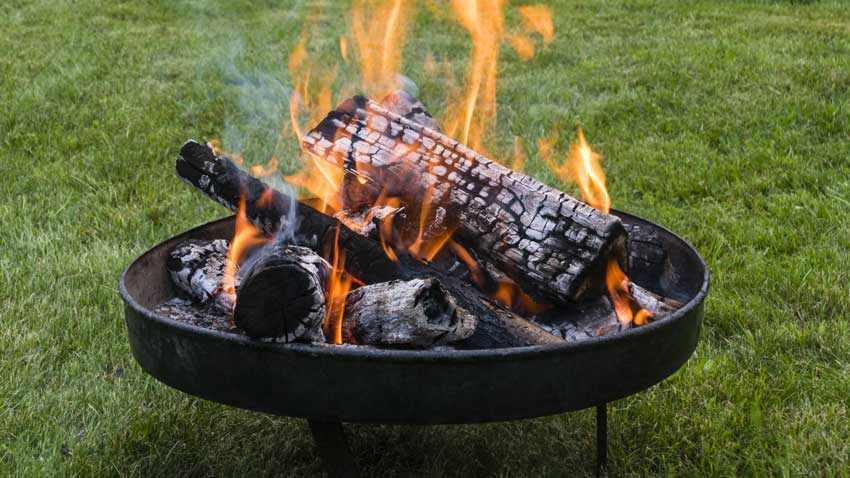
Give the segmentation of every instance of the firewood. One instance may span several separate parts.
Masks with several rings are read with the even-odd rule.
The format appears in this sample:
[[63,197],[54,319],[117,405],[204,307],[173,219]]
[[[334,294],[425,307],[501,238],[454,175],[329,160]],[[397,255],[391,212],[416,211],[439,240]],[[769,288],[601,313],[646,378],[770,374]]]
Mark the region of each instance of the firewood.
[[[532,317],[531,321],[549,332],[560,336],[569,342],[607,335],[635,327],[634,323],[624,324],[619,321],[610,298],[605,294],[594,299],[547,311]],[[651,321],[663,320],[684,305],[673,299],[661,296],[630,281],[629,290],[631,298],[638,307],[645,309],[652,314]]]
[[247,217],[254,225],[270,234],[276,234],[297,224],[298,235],[293,239],[299,244],[319,252],[336,241],[341,250],[346,251],[346,270],[363,282],[371,284],[398,279],[436,278],[457,301],[457,305],[479,319],[475,333],[460,344],[467,348],[493,348],[555,343],[563,343],[562,339],[556,337],[508,310],[470,285],[406,254],[397,254],[397,262],[388,258],[380,242],[356,233],[331,216],[325,215],[306,204],[300,203],[247,174],[226,157],[216,157],[209,147],[190,140],[182,146],[176,165],[177,176],[234,212],[237,208],[242,196],[245,200]]
[[648,228],[635,224],[625,225],[628,233],[628,246],[630,279],[655,286],[659,286],[667,270],[671,269],[666,249],[654,229]]
[[456,229],[455,236],[465,246],[476,251],[481,258],[496,265],[536,299],[561,304],[594,297],[604,292],[604,277],[609,260],[614,257],[627,272],[626,232],[619,218],[603,213],[576,199],[488,159],[440,133],[404,118],[363,97],[355,97],[344,102],[302,139],[303,148],[316,156],[344,168],[386,195],[400,197],[414,211],[424,202],[430,204],[425,209],[433,213],[445,209],[446,227]]
[[188,240],[182,242],[175,247],[169,255],[166,266],[175,285],[182,291],[203,304],[208,304],[228,315],[232,313],[234,304],[234,292],[222,290],[222,285],[229,242],[225,240],[204,241],[200,240]]
[[593,299],[565,307],[550,310],[534,316],[531,320],[545,330],[564,338],[568,342],[572,342],[619,332],[631,328],[632,324],[622,324],[618,319],[610,299],[603,294]]
[[674,299],[657,294],[630,281],[629,286],[629,291],[632,299],[642,308],[646,309],[654,315],[654,321],[671,314],[683,306],[682,303]]
[[462,341],[472,335],[476,327],[477,319],[465,310],[457,306],[455,299],[434,278],[405,281],[396,280],[360,287],[347,294],[344,307],[343,322],[344,335],[350,338],[344,342],[367,345],[424,348]]
[[324,342],[322,327],[326,312],[325,283],[330,271],[330,266],[325,260],[309,248],[278,242],[263,248],[250,258],[250,263],[240,271],[241,283],[237,291],[235,308],[233,316],[234,323],[245,331],[249,336],[257,338],[272,338],[284,342],[302,341],[307,342]]

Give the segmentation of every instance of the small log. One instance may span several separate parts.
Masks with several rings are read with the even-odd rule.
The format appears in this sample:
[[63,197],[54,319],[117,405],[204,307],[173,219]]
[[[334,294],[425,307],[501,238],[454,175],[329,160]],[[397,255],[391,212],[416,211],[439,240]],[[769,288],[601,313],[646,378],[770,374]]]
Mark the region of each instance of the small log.
[[590,338],[603,336],[623,331],[633,327],[633,324],[622,324],[617,317],[609,297],[605,295],[600,295],[594,299],[547,311],[532,317],[533,322],[549,332],[559,336],[568,342],[580,341]]
[[178,177],[234,212],[237,208],[241,197],[245,197],[247,218],[260,229],[272,234],[297,224],[296,242],[319,252],[336,241],[341,249],[347,252],[345,267],[347,271],[362,281],[371,284],[398,279],[435,278],[457,299],[457,305],[478,318],[479,323],[474,334],[459,344],[467,348],[498,348],[564,342],[519,316],[507,310],[475,288],[452,275],[447,274],[406,254],[398,254],[397,262],[389,259],[379,241],[357,234],[334,218],[321,213],[308,205],[296,201],[247,174],[226,157],[216,157],[211,148],[190,140],[183,145],[175,166]]
[[177,245],[169,254],[166,265],[174,284],[182,291],[203,304],[212,306],[221,312],[229,316],[233,310],[235,296],[233,291],[223,291],[222,284],[229,245],[228,241],[219,239],[211,241],[197,240],[190,240],[184,241]]
[[650,284],[654,287],[660,286],[665,274],[671,269],[666,249],[654,230],[637,224],[627,224],[626,228],[628,232],[628,254],[630,277],[633,281],[639,281],[645,284]]
[[250,263],[239,272],[242,278],[236,297],[236,303],[233,316],[235,324],[246,332],[251,338],[273,338],[277,341],[288,342],[298,341],[311,342],[324,342],[322,327],[326,310],[324,286],[330,271],[329,264],[309,248],[277,242],[263,248],[249,259]]
[[478,320],[468,312],[457,306],[455,299],[434,279],[416,279],[408,281],[392,281],[360,287],[347,294],[343,314],[343,326],[345,342],[367,345],[425,348],[462,341],[473,334]]
[[682,303],[674,299],[662,296],[638,285],[633,281],[629,283],[629,292],[631,297],[640,307],[645,309],[653,314],[653,321],[661,319],[671,314],[683,306]]
[[[414,211],[427,201],[430,207],[424,208],[433,214],[443,208],[448,222],[440,227],[455,228],[455,237],[466,247],[475,251],[484,260],[492,263],[515,281],[529,294],[541,301],[559,304],[595,297],[604,291],[606,266],[613,257],[627,273],[626,232],[619,218],[599,211],[578,200],[490,160],[438,132],[389,111],[380,105],[363,97],[355,97],[344,102],[302,139],[302,147],[317,157],[344,168],[386,195],[399,197]],[[432,222],[436,217],[427,217],[426,222]]]
[[[559,336],[570,342],[617,333],[635,327],[633,323],[624,324],[619,321],[609,295],[602,295],[594,299],[547,311],[532,317],[531,321],[551,333]],[[630,281],[629,286],[630,297],[638,307],[651,312],[653,317],[649,320],[653,322],[665,319],[680,308],[683,304],[673,299],[661,296]]]

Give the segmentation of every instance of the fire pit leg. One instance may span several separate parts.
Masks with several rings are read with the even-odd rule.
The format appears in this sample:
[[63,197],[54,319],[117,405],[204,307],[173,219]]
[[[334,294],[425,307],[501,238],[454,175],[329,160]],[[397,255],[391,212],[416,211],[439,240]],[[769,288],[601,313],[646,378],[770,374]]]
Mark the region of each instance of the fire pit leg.
[[607,444],[608,440],[607,433],[607,403],[596,406],[596,412],[597,464],[597,476],[603,476],[607,468]]
[[313,420],[308,420],[309,425],[320,456],[329,478],[359,478],[359,473],[356,462],[350,451],[341,422],[328,422]]

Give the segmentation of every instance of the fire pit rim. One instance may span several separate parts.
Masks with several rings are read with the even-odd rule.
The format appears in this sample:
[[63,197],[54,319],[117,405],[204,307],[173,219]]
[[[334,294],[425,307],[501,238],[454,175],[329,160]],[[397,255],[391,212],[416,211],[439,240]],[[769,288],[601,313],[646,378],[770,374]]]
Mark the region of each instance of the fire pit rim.
[[[690,243],[665,227],[654,223],[653,226],[672,236],[687,248],[699,262],[703,270],[702,284],[699,291],[671,316],[662,320],[614,334],[559,344],[551,344],[476,350],[405,350],[317,344],[264,342],[243,335],[184,324],[156,314],[151,310],[139,304],[127,289],[125,280],[128,272],[150,252],[169,242],[188,237],[213,225],[233,220],[235,216],[231,215],[202,224],[158,243],[133,260],[122,273],[119,280],[119,292],[126,305],[149,320],[189,333],[206,335],[210,338],[253,348],[332,356],[336,359],[369,360],[421,361],[461,362],[486,358],[497,360],[503,358],[514,360],[519,357],[561,352],[567,349],[577,352],[597,347],[606,343],[640,337],[669,326],[686,316],[693,309],[702,305],[709,289],[710,273],[704,259]],[[612,208],[611,213],[618,216],[644,220],[640,217]]]

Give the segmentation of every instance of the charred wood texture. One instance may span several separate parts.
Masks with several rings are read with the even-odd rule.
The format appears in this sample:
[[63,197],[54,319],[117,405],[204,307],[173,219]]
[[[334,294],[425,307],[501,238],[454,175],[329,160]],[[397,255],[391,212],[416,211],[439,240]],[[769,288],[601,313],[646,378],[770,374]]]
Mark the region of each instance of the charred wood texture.
[[467,311],[457,306],[456,301],[435,279],[415,279],[408,281],[391,281],[361,287],[348,293],[346,298],[343,319],[344,334],[352,339],[345,342],[367,345],[425,348],[459,342],[471,336],[476,328],[476,319]]
[[631,328],[632,324],[624,324],[619,321],[609,297],[602,295],[596,298],[562,308],[550,310],[535,316],[531,319],[534,323],[551,333],[559,336],[568,342],[572,342],[595,337],[599,337],[623,331]]
[[260,250],[247,267],[240,271],[242,279],[237,292],[233,321],[250,336],[256,338],[274,338],[279,341],[325,342],[322,329],[326,308],[324,290],[326,280],[329,275],[330,267],[324,259],[308,248],[280,243],[276,243]]
[[354,232],[336,219],[321,213],[308,205],[297,202],[246,173],[226,157],[216,157],[209,147],[190,140],[184,144],[176,163],[177,176],[232,211],[236,210],[243,194],[246,202],[246,215],[256,226],[271,234],[297,226],[296,243],[320,252],[337,241],[339,248],[346,251],[346,270],[363,282],[371,284],[398,279],[404,280],[434,278],[456,299],[458,306],[478,318],[479,323],[474,334],[460,343],[466,348],[493,348],[558,343],[563,341],[503,307],[469,284],[428,264],[422,262],[406,254],[398,254],[398,262],[388,258],[379,242]]
[[671,269],[666,250],[654,230],[636,225],[629,225],[627,228],[630,278],[645,284],[651,284],[659,287],[666,271]]
[[356,97],[343,103],[302,139],[302,146],[311,153],[344,168],[389,196],[396,196],[409,205],[427,204],[433,215],[427,222],[440,222],[439,210],[443,207],[451,224],[439,225],[456,229],[455,237],[466,247],[475,250],[483,260],[493,263],[537,299],[559,304],[594,296],[603,292],[606,266],[610,258],[616,259],[625,271],[628,267],[626,253],[626,232],[620,220],[522,174],[501,166],[440,133],[389,111],[378,104],[363,97]]
[[229,241],[223,240],[206,241],[200,240],[187,240],[177,245],[169,255],[166,266],[175,285],[182,291],[201,303],[212,306],[219,311],[228,315],[232,313],[234,304],[234,291],[223,291],[222,285],[229,245]]
[[[624,324],[619,321],[609,295],[603,295],[590,300],[560,308],[550,310],[532,317],[531,321],[551,333],[562,337],[569,342],[607,335],[627,330],[636,326],[632,323]],[[630,281],[629,290],[631,298],[637,306],[652,313],[651,321],[663,320],[684,305],[673,299],[661,296]]]

